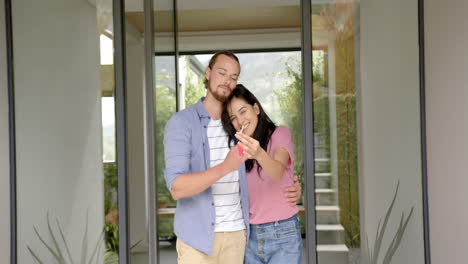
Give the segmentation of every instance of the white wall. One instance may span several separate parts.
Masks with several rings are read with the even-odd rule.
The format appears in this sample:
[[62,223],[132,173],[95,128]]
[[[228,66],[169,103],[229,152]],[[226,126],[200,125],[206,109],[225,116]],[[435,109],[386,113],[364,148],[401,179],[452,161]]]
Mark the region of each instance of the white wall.
[[78,260],[85,228],[87,210],[89,211],[88,222],[88,253],[93,248],[102,230],[104,221],[102,152],[101,131],[101,113],[99,75],[99,39],[97,28],[96,9],[84,0],[47,0],[42,1],[22,0],[14,0],[13,5],[13,13],[15,76],[18,204],[18,263],[34,263],[26,247],[28,245],[45,259],[44,263],[51,263],[50,255],[33,232],[33,226],[37,226],[40,233],[47,238],[46,214],[50,214],[52,224],[58,217],[73,255]]
[[400,183],[400,189],[393,213],[384,238],[383,250],[386,249],[393,236],[403,211],[408,214],[413,205],[415,210],[399,248],[392,263],[424,263],[424,256],[422,220],[422,199],[420,145],[419,77],[417,0],[362,0],[361,5],[361,26],[360,51],[361,71],[359,142],[361,218],[361,238],[364,242],[366,233],[369,237],[369,241],[373,243],[379,219],[384,217],[393,195],[398,179]]
[[0,246],[0,263],[10,263],[10,203],[9,162],[9,147],[8,102],[7,70],[6,59],[6,35],[4,21],[5,23],[4,1],[0,1]]
[[426,82],[428,169],[430,227],[432,264],[451,263],[466,263],[467,259],[468,231],[468,209],[467,205],[468,197],[468,138],[468,55],[467,51],[468,41],[467,27],[468,23],[468,2],[464,0],[449,0],[445,1],[425,0],[425,38]]

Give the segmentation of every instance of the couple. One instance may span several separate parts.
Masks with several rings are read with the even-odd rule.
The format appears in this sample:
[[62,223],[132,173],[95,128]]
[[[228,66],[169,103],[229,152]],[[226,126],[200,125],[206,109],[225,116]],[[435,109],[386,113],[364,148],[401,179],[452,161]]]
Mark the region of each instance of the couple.
[[211,59],[205,73],[206,96],[190,107],[173,115],[166,125],[164,136],[164,144],[166,165],[165,174],[166,184],[177,204],[174,222],[174,229],[177,236],[178,264],[211,263],[229,264],[250,263],[301,263],[302,253],[302,241],[297,214],[298,210],[296,203],[301,193],[293,173],[294,156],[292,139],[289,130],[285,127],[276,127],[266,114],[257,99],[243,85],[237,85],[240,69],[239,59],[232,52],[222,51],[215,54]]

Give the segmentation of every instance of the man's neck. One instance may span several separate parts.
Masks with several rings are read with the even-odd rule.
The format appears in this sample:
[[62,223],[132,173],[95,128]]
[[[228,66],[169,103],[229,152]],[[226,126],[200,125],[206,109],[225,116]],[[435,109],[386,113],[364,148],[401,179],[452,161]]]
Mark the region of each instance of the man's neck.
[[222,102],[221,102],[216,99],[211,95],[208,93],[206,97],[203,101],[203,104],[205,107],[210,116],[213,120],[217,120],[221,119],[222,109]]

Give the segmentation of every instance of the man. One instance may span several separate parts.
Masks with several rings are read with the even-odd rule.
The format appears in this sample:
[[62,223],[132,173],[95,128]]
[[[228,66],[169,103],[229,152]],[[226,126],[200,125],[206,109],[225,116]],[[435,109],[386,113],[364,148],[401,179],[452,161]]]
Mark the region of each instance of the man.
[[[215,54],[211,59],[205,73],[206,96],[190,107],[173,115],[166,125],[164,136],[164,144],[166,164],[165,174],[166,184],[177,204],[174,223],[174,229],[178,238],[177,242],[178,264],[208,263],[237,264],[243,263],[244,253],[249,224],[249,213],[244,161],[247,159],[239,155],[236,148],[228,149],[227,136],[222,127],[221,120],[222,104],[236,86],[240,71],[239,59],[230,51],[222,51]],[[299,197],[300,191],[298,185],[285,192],[288,200],[295,204]]]

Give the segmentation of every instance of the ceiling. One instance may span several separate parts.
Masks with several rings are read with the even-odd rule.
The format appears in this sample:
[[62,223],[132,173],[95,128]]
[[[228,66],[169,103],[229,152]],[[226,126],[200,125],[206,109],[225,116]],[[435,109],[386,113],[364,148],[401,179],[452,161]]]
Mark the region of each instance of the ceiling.
[[[300,31],[301,25],[301,12],[299,0],[177,0],[177,15],[178,31],[181,35],[185,33],[190,34],[199,32],[204,34],[208,33],[212,35],[220,34],[226,36],[237,31],[249,31],[253,34],[265,32],[284,32],[284,30]],[[174,0],[154,0],[154,29],[156,33],[172,33],[174,29],[174,13],[173,8]],[[326,46],[331,33],[323,27],[323,17],[319,15],[324,6],[330,6],[331,3],[346,2],[350,0],[315,0],[312,9],[313,31],[312,35],[314,46]],[[127,23],[132,26],[132,30],[141,34],[144,30],[143,0],[125,0],[125,15]],[[87,0],[92,4],[101,8],[105,7],[107,12],[111,14],[111,0]],[[111,18],[107,18],[109,23],[105,23],[107,29],[111,31]],[[299,34],[296,41],[301,42]],[[275,41],[273,34],[270,41]],[[278,40],[282,38],[278,34]]]
[[[254,8],[228,8],[184,10],[177,11],[179,32],[214,31],[229,30],[263,29],[288,28],[298,28],[301,26],[300,15],[300,6],[270,6],[272,7]],[[154,27],[156,32],[172,32],[174,23],[174,15],[173,11],[154,11],[155,20]],[[141,12],[126,12],[126,20],[135,27],[138,31],[143,32],[144,24],[144,14]]]

